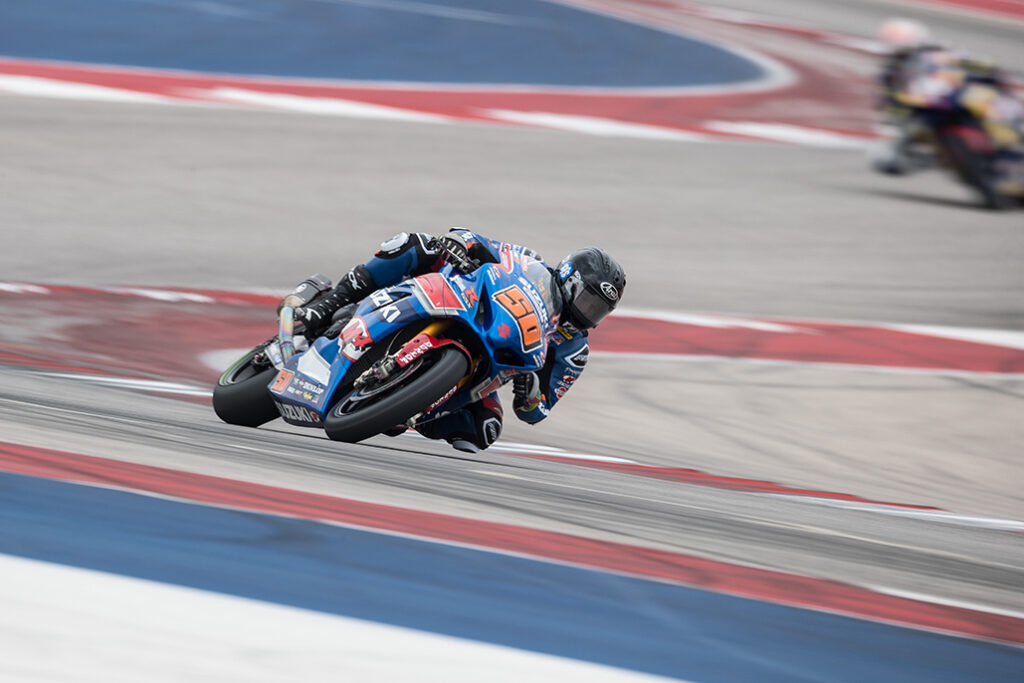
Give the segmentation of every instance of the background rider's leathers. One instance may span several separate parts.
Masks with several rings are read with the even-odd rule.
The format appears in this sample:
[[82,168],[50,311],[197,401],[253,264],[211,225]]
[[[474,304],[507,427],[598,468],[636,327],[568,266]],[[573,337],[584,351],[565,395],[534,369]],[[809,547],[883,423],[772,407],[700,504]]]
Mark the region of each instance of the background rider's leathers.
[[[1021,159],[1024,122],[1024,109],[1019,101],[1007,90],[994,65],[984,60],[973,59],[970,55],[934,45],[896,51],[885,60],[879,79],[880,91],[878,105],[885,114],[887,123],[894,131],[885,147],[876,159],[876,168],[891,173],[904,173],[932,165],[931,159],[919,159],[908,153],[914,142],[930,136],[930,126],[922,113],[933,107],[945,107],[949,101],[970,109],[977,117],[996,150],[997,157],[1006,167],[997,171],[1020,171],[1011,165]],[[971,88],[973,84],[984,86]]]

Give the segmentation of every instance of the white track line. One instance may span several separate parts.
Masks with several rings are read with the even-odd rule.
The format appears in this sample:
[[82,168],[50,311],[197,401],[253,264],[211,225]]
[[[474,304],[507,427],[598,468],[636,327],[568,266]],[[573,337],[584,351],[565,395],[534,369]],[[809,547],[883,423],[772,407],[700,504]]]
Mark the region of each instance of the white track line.
[[[811,496],[750,491],[756,494],[821,505],[865,512],[878,513],[962,526],[1008,531],[1024,531],[1024,522],[1006,519],[958,514],[940,510],[926,510],[882,503],[862,502]],[[212,392],[195,386],[178,383],[100,375],[40,372],[36,374],[48,377],[90,382],[115,387],[178,395],[210,397]],[[659,466],[642,463],[629,459],[567,451],[557,447],[517,442],[503,442],[490,447],[494,451],[521,455],[563,458],[588,462],[630,464],[645,468],[658,468]],[[403,438],[425,439],[421,434],[411,430],[398,437]]]
[[99,288],[100,290],[116,294],[124,294],[168,302],[216,303],[215,299],[206,295],[188,292],[160,289],[127,288],[113,287]]
[[103,375],[60,373],[43,372],[33,373],[48,377],[90,382],[110,386],[154,392],[193,396],[212,396],[212,392],[192,385],[170,382]]
[[479,110],[488,117],[501,121],[599,136],[613,136],[677,141],[682,142],[705,142],[715,139],[715,137],[664,127],[624,122],[611,119],[588,116],[506,110]]
[[949,599],[949,598],[873,585],[863,585],[862,587],[874,592],[916,601],[967,609],[1006,616],[1018,619],[1024,619],[1024,612],[975,603]]
[[0,679],[7,681],[75,681],[79,683],[177,683],[181,681],[236,683],[438,680],[448,683],[513,683],[539,680],[638,683],[670,680],[665,678],[599,664],[408,628],[181,586],[0,554],[0,605],[0,628],[7,646],[0,661]]
[[650,361],[680,363],[724,363],[747,364],[797,368],[816,368],[843,371],[853,371],[900,375],[978,378],[991,378],[1024,379],[1024,372],[998,372],[978,370],[959,370],[939,368],[919,368],[851,363],[790,360],[713,355],[690,355],[666,353],[623,352],[615,351],[593,351],[589,352],[591,358],[612,358],[622,360]]
[[36,285],[28,284],[4,282],[0,282],[0,291],[18,294],[29,294],[46,295],[52,293],[48,288]]
[[871,140],[825,130],[810,128],[788,124],[760,122],[708,121],[702,126],[713,131],[727,134],[744,135],[780,142],[809,146],[840,149],[862,149],[871,144]]
[[768,332],[813,334],[820,334],[818,330],[765,321],[749,318],[724,315],[644,309],[617,308],[612,315],[618,318],[638,318],[648,320],[655,320],[688,325],[715,328],[742,328]]
[[18,95],[64,99],[105,101],[110,102],[160,104],[181,103],[185,100],[130,90],[50,79],[27,76],[0,74],[0,91]]
[[863,148],[868,142],[864,139],[823,130],[786,124],[712,121],[699,126],[699,132],[591,116],[562,114],[547,112],[492,109],[478,110],[475,116],[448,116],[339,98],[301,96],[288,93],[277,93],[233,87],[189,88],[166,95],[38,77],[0,74],[0,93],[52,98],[147,104],[166,104],[244,106],[313,115],[425,123],[454,123],[462,121],[490,122],[559,130],[587,135],[682,142],[768,141],[829,148]]
[[976,328],[961,328],[942,326],[914,325],[884,325],[884,328],[927,336],[940,337],[1008,348],[1024,349],[1024,332]]
[[954,525],[1008,531],[1024,531],[1024,521],[959,514],[941,510],[918,509],[880,503],[862,502],[811,496],[773,493],[759,493],[762,495],[783,498],[790,500],[858,511],[886,514],[892,516],[906,517]]
[[235,104],[243,104],[309,114],[385,120],[397,120],[411,122],[436,123],[448,123],[455,120],[450,117],[344,99],[300,96],[291,94],[274,93],[225,87],[205,90],[191,89],[188,93],[208,100],[223,101]]

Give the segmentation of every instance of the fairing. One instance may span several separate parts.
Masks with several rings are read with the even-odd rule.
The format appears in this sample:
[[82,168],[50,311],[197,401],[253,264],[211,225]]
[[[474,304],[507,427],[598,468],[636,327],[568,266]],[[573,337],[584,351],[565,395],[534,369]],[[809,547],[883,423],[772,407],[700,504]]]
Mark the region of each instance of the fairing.
[[475,382],[462,388],[442,404],[433,406],[423,420],[469,404],[491,393],[517,373],[537,371],[544,365],[548,340],[557,327],[557,315],[553,310],[553,281],[544,263],[523,255],[520,259],[503,259],[502,264],[485,264],[470,274],[458,274],[448,265],[438,272],[418,276],[379,290],[364,299],[337,339],[317,338],[308,350],[291,358],[268,386],[287,422],[304,426],[320,426],[357,361],[375,344],[408,326],[424,327],[424,320],[460,320],[459,333],[476,336],[480,343],[471,346],[484,350],[476,360]]

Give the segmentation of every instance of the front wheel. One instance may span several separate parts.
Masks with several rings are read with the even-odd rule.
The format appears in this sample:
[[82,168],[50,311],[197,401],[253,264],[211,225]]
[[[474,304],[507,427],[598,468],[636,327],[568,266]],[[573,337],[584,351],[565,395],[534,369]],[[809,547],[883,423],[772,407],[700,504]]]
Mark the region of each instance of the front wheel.
[[268,385],[277,372],[272,366],[263,368],[253,364],[253,360],[261,352],[263,347],[256,347],[236,362],[222,374],[214,388],[212,400],[214,411],[224,422],[244,426],[257,427],[278,417],[279,413],[268,389]]
[[446,395],[469,370],[469,362],[464,353],[458,349],[448,346],[425,358],[412,371],[393,387],[379,397],[373,396],[364,401],[353,401],[351,396],[342,398],[331,409],[324,419],[324,428],[328,437],[333,440],[354,443],[381,433],[406,421]]

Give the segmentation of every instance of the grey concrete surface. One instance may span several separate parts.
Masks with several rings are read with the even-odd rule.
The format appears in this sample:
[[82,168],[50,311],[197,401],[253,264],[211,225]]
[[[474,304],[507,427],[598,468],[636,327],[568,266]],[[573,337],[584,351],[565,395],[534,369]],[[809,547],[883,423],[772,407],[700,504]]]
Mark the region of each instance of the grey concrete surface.
[[550,419],[535,426],[510,423],[505,435],[513,440],[551,445],[568,444],[577,452],[610,455],[655,465],[693,468],[720,475],[771,481],[799,488],[852,494],[878,501],[932,506],[968,514],[1024,519],[1024,497],[1020,490],[1024,436],[1024,377],[951,377],[826,367],[801,367],[752,362],[636,360],[597,356],[573,388],[570,399],[559,404]]
[[470,456],[421,439],[379,437],[359,446],[330,442],[316,432],[271,423],[256,430],[220,424],[206,406],[0,369],[0,431],[8,441],[51,448],[422,510],[426,510],[722,559],[899,592],[912,592],[1004,611],[1024,611],[1024,598],[1017,589],[1024,578],[1024,542],[1020,533],[825,507],[812,502],[709,488],[526,458],[490,451]]
[[288,288],[314,271],[334,276],[366,258],[382,240],[402,230],[440,231],[457,224],[530,245],[555,260],[580,244],[600,243],[618,256],[630,274],[624,306],[635,307],[1024,329],[1024,212],[994,214],[977,209],[969,192],[941,174],[899,180],[870,174],[862,153],[764,144],[678,144],[479,125],[440,126],[331,119],[263,112],[104,104],[0,97],[1,224],[10,238],[0,257],[3,278],[51,282]]
[[[552,259],[583,243],[601,243],[619,256],[631,274],[624,305],[629,307],[1024,329],[1024,212],[993,214],[975,208],[970,193],[938,173],[899,181],[870,174],[864,153],[762,144],[674,144],[482,125],[438,126],[351,120],[228,109],[103,104],[0,96],[0,280],[285,289],[315,270],[336,276],[394,232],[462,226],[533,246]],[[0,430],[6,439],[396,504],[586,534],[1020,610],[1020,534],[902,519],[520,459],[494,452],[469,459],[436,444],[398,440],[345,449],[286,429],[245,430],[220,424],[207,408],[104,389],[45,385],[41,394],[7,372],[0,383]],[[1023,388],[1019,379],[948,378],[756,365],[642,362],[598,356],[567,400],[538,428],[509,424],[506,437],[665,464],[979,514],[1024,518],[1020,492]],[[955,20],[962,31],[1004,31]]]

